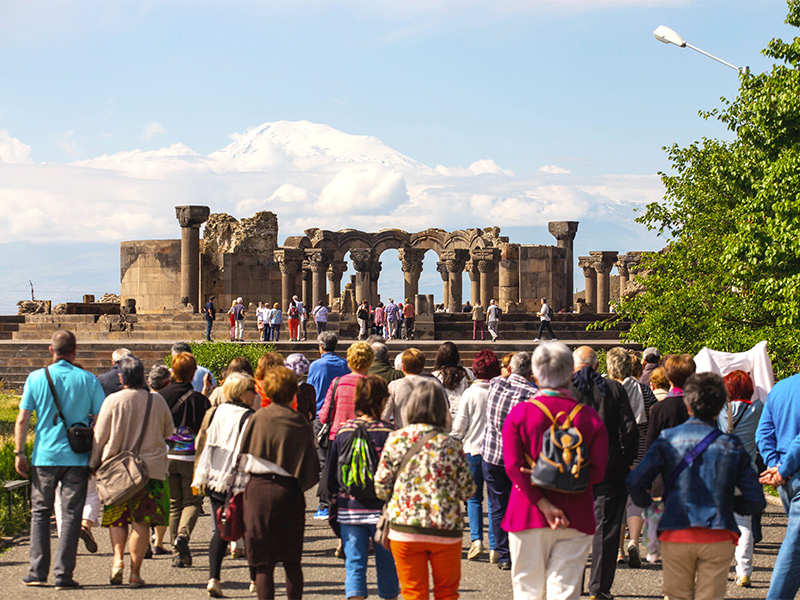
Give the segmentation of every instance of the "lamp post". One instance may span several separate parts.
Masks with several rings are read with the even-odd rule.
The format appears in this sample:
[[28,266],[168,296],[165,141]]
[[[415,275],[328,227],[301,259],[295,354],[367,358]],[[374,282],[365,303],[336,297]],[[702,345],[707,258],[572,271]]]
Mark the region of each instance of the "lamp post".
[[747,78],[750,74],[748,66],[738,67],[707,52],[688,43],[676,32],[670,28],[661,25],[653,32],[656,39],[661,42],[667,44],[673,44],[681,48],[686,47],[690,48],[731,68],[742,74]]

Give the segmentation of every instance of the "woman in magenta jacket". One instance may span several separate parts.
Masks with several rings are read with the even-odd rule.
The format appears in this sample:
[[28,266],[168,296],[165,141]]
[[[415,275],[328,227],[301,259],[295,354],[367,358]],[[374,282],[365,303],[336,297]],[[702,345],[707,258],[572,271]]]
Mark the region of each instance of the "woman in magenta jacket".
[[[582,433],[587,452],[583,468],[589,468],[589,486],[581,493],[566,493],[548,490],[532,485],[530,479],[531,457],[536,457],[541,453],[543,435],[553,423],[542,410],[530,401],[518,403],[509,413],[503,428],[503,444],[505,469],[513,484],[507,511],[502,526],[509,534],[509,544],[512,562],[512,583],[515,600],[540,597],[546,583],[548,599],[579,599],[584,566],[591,547],[595,526],[592,485],[603,480],[608,456],[608,437],[604,424],[594,409],[586,405],[574,416],[573,425]],[[535,397],[554,415],[569,414],[577,405],[568,388],[573,369],[572,353],[565,345],[555,342],[537,347],[532,360],[532,367],[539,389]]]

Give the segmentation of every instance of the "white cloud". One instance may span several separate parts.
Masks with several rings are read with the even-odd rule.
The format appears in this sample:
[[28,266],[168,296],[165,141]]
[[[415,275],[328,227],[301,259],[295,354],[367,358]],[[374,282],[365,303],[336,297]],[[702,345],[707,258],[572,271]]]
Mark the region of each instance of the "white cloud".
[[480,175],[505,175],[511,177],[515,176],[512,170],[503,169],[490,159],[481,159],[472,163],[469,167],[465,168],[460,167],[450,168],[438,165],[435,170],[439,173],[451,177],[468,177]]
[[165,133],[165,129],[156,121],[150,123],[145,126],[143,135],[144,139],[149,140],[157,135]]
[[542,173],[558,175],[566,175],[571,174],[571,171],[555,165],[547,165],[539,168],[538,172]]
[[319,199],[315,206],[315,212],[324,215],[377,215],[390,213],[409,199],[403,175],[397,171],[383,168],[379,165],[370,165],[365,167],[347,167],[339,171],[320,193]]
[[0,130],[0,162],[7,163],[25,163],[30,161],[30,157],[31,147],[16,138],[11,137],[7,130]]
[[78,153],[77,143],[75,139],[75,130],[68,130],[61,135],[57,145],[61,148],[68,154],[71,156],[77,155]]

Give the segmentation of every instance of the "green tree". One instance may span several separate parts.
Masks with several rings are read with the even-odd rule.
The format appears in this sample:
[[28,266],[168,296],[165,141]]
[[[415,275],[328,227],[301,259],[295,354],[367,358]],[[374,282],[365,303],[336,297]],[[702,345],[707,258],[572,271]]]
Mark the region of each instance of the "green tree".
[[[790,44],[774,38],[762,53],[776,61],[770,71],[749,77],[742,75],[737,99],[700,116],[720,120],[732,133],[732,142],[705,138],[684,148],[674,145],[667,150],[672,168],[670,173],[660,173],[667,192],[662,203],[651,203],[638,221],[666,239],[666,249],[645,259],[645,271],[635,278],[644,288],[644,292],[621,302],[620,315],[634,321],[627,338],[656,346],[666,352],[696,352],[704,346],[727,351],[741,351],[766,338],[773,361],[780,377],[800,371],[800,38],[796,37]],[[787,24],[800,28],[800,0],[788,0]]]

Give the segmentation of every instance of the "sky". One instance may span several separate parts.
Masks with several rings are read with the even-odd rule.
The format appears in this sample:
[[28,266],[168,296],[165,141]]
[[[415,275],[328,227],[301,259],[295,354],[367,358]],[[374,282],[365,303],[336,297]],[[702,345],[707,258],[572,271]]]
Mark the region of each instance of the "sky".
[[[0,0],[0,279],[0,314],[16,313],[16,301],[34,296],[56,302],[79,300],[83,293],[119,292],[119,242],[126,240],[180,237],[173,206],[198,203],[242,219],[264,209],[279,214],[280,241],[309,227],[416,230],[498,226],[515,243],[554,244],[545,227],[550,220],[580,220],[575,255],[594,250],[657,250],[665,243],[633,220],[647,203],[660,201],[664,190],[657,173],[670,170],[664,146],[729,135],[718,122],[700,119],[697,111],[714,109],[738,93],[738,73],[691,50],[658,43],[651,32],[661,24],[675,29],[690,43],[755,73],[769,70],[772,64],[759,53],[773,36],[791,40],[796,31],[784,24],[787,6],[779,0],[415,0],[58,2]],[[381,294],[402,294],[402,275],[385,255]],[[441,294],[441,281],[427,255],[420,292]]]

